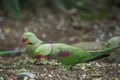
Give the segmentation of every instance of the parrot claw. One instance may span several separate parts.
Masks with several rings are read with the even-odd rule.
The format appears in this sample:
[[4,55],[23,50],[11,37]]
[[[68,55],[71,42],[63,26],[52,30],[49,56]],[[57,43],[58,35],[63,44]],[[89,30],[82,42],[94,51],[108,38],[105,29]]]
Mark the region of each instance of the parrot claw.
[[41,62],[36,62],[33,64],[38,65],[43,65],[43,63]]
[[34,62],[34,64],[42,65],[46,64],[50,64],[49,63],[46,59],[42,59],[40,60],[36,59]]
[[35,59],[34,64],[38,64],[38,61],[36,60]]
[[43,61],[35,60],[34,63],[35,64],[39,65],[43,65]]

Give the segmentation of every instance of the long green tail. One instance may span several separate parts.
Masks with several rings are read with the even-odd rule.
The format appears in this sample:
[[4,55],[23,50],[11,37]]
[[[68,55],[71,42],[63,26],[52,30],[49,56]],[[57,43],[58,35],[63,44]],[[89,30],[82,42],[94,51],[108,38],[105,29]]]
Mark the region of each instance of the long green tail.
[[102,50],[90,51],[88,52],[99,52],[104,53],[108,53],[117,49],[120,49],[120,45],[116,46],[115,46],[107,48],[102,49]]
[[91,55],[91,60],[93,60],[103,57],[105,54],[105,57],[111,54],[108,54],[112,51],[117,50],[115,49],[120,49],[120,45],[117,46],[113,46],[115,47],[106,48],[101,50],[91,51],[87,51],[89,52],[93,55]]
[[2,55],[13,54],[18,53],[25,52],[24,48],[23,50],[12,50],[4,51],[0,51],[0,57]]

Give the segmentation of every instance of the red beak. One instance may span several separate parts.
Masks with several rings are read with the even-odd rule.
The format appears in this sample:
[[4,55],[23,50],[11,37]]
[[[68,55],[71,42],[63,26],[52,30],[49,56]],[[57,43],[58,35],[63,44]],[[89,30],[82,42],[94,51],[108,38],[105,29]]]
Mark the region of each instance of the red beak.
[[25,37],[22,37],[22,41],[23,43],[27,43],[28,41],[29,40]]

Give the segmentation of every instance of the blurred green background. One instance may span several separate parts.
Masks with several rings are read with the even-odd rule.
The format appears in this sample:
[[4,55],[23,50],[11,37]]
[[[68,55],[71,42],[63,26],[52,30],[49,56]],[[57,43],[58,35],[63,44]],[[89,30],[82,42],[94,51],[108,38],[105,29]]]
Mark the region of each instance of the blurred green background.
[[21,21],[23,18],[22,13],[24,8],[25,9],[30,9],[28,10],[34,13],[36,7],[37,8],[43,6],[47,7],[45,8],[50,8],[52,10],[56,9],[57,10],[65,14],[69,14],[69,10],[73,8],[77,10],[78,13],[80,13],[82,18],[92,19],[96,19],[97,17],[97,19],[107,16],[105,15],[109,14],[103,11],[101,11],[97,10],[96,12],[95,8],[93,10],[93,7],[96,7],[97,4],[98,6],[98,3],[101,4],[101,7],[104,7],[104,5],[108,5],[110,6],[114,5],[119,7],[120,5],[120,0],[99,0],[101,1],[93,0],[0,0],[0,10],[4,12],[5,13],[9,12],[7,13],[9,14],[17,21]]

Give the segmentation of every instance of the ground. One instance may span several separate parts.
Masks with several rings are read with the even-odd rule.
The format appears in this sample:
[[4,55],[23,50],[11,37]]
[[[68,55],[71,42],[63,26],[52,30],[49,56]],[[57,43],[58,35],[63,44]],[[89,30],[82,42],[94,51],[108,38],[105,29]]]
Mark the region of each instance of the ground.
[[[105,18],[97,20],[96,19],[92,20],[88,20],[82,19],[77,15],[72,14],[68,15],[64,15],[60,13],[55,13],[48,10],[44,10],[44,12],[33,14],[31,13],[27,13],[23,12],[22,15],[24,19],[22,22],[15,22],[13,19],[2,16],[0,18],[0,48],[1,50],[18,49],[22,49],[26,46],[22,43],[21,38],[23,32],[28,31],[34,32],[39,38],[47,42],[56,42],[65,43],[71,45],[72,45],[79,42],[94,42],[105,41],[105,42],[112,37],[120,35],[120,19],[116,16],[118,15],[114,13],[115,16],[110,17],[108,16]],[[75,66],[73,70],[70,70],[59,66],[47,65],[36,65],[31,63],[27,63],[26,60],[28,60],[28,56],[25,51],[24,53],[19,54],[11,55],[0,56],[0,75],[3,75],[7,76],[8,80],[17,80],[17,76],[21,70],[26,71],[28,71],[35,74],[41,78],[40,80],[119,80],[120,78],[120,68],[119,59],[118,57],[118,62],[110,58],[102,59],[86,63],[81,63]],[[112,11],[109,15],[113,15]],[[120,52],[113,52],[117,54]]]

